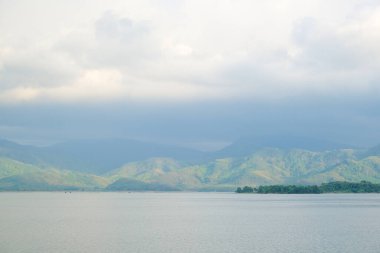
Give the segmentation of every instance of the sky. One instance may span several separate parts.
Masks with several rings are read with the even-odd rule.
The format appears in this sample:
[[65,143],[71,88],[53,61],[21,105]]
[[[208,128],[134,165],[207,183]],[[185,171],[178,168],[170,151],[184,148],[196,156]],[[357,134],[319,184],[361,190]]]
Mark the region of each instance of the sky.
[[304,136],[361,146],[380,144],[380,1],[368,0],[274,0],[262,1],[240,0],[121,0],[61,0],[0,0],[0,138],[41,145],[67,140],[93,138],[127,138],[186,146],[206,150],[217,149],[245,136]]

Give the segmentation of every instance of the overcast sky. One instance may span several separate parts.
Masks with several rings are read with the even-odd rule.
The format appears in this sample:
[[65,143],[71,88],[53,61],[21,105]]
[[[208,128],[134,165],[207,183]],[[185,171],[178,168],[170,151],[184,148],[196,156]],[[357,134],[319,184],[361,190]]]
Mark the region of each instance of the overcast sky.
[[137,1],[69,0],[56,1],[50,0],[0,0],[0,137],[27,143],[45,143],[80,138],[129,138],[179,144],[205,149],[218,148],[241,136],[282,135],[306,136],[358,145],[373,145],[380,142],[380,0],[271,0],[263,1],[241,0],[141,0]]

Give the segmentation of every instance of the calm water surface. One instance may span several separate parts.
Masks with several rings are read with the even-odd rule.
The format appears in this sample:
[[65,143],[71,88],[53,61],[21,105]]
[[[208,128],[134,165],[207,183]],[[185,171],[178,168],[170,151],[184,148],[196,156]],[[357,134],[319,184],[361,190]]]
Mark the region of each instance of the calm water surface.
[[66,194],[61,192],[49,193],[39,193],[0,193],[0,252],[52,253],[59,252],[105,252],[110,253],[123,252],[161,253],[176,252],[202,252],[213,253],[232,252],[247,253],[257,252],[261,253],[332,252],[380,252],[380,195],[372,194],[282,195],[251,195],[227,193],[76,193]]

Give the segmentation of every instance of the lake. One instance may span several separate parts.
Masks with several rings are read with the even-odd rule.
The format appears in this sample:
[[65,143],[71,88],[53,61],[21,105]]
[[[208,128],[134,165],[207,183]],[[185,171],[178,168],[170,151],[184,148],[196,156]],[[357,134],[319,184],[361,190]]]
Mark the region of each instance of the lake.
[[61,252],[140,252],[144,253],[193,252],[217,253],[228,252],[250,253],[255,252],[261,253],[334,252],[380,252],[380,194],[334,194],[312,195],[270,195],[219,193],[115,193],[81,192],[66,193],[62,192],[2,192],[0,196],[0,252],[50,253]]

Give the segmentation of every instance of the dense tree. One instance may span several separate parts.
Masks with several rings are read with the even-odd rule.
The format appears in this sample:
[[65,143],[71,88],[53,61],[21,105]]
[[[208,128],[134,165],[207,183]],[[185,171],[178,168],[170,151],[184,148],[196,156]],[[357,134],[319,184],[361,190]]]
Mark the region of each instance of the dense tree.
[[257,188],[253,188],[248,186],[242,187],[244,188],[239,187],[236,191],[238,193],[253,193],[266,194],[270,193],[283,194],[308,194],[331,193],[380,193],[380,184],[374,184],[370,182],[366,181],[361,181],[360,183],[356,183],[340,181],[325,183],[319,186],[315,185],[274,185],[260,186]]

